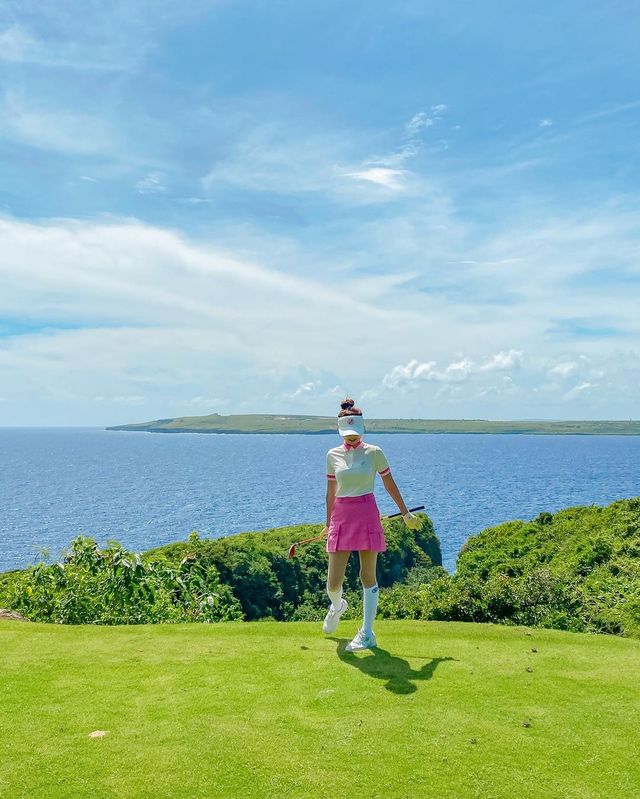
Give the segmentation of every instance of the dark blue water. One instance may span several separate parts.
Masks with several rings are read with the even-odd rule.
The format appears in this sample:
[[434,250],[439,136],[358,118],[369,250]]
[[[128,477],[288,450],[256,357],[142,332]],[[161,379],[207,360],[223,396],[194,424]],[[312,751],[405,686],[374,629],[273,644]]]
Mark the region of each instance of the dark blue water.
[[[337,436],[289,435],[165,434],[105,431],[98,428],[0,428],[0,570],[24,566],[36,559],[40,548],[48,548],[54,558],[75,535],[92,535],[102,543],[113,537],[137,551],[184,538],[194,529],[209,537],[324,520],[325,452],[341,440]],[[640,495],[640,437],[602,436],[440,435],[367,435],[367,441],[380,445],[386,453],[395,478],[408,505],[425,505],[441,541],[444,566],[451,572],[463,540],[486,527],[514,518],[530,519],[542,511],[555,511],[571,505],[607,504],[616,499]],[[385,513],[397,510],[378,478],[376,493],[379,506]]]

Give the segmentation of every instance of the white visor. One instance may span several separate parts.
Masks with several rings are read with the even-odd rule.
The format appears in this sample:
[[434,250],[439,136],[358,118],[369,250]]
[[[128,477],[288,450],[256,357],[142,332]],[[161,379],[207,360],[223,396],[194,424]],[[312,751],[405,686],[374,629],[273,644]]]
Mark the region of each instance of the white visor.
[[338,431],[341,436],[359,435],[361,436],[365,433],[363,417],[361,416],[352,416],[345,416],[338,418]]

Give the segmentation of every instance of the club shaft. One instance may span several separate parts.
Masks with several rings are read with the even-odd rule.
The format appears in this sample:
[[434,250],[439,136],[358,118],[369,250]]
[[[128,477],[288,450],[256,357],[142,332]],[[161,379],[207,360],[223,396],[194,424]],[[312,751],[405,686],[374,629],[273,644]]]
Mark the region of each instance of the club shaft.
[[[322,538],[322,536],[317,536],[297,542],[291,546],[295,551],[295,547],[318,540]],[[400,512],[399,512],[386,516],[384,516],[381,518],[388,519],[404,515]],[[423,505],[409,509],[409,512],[411,512],[424,509],[426,507]]]
[[[388,519],[404,515],[400,512],[396,512],[396,513],[388,515],[386,515],[382,518]],[[421,510],[425,508],[425,506],[424,505],[415,507],[409,509],[409,513],[410,512]]]

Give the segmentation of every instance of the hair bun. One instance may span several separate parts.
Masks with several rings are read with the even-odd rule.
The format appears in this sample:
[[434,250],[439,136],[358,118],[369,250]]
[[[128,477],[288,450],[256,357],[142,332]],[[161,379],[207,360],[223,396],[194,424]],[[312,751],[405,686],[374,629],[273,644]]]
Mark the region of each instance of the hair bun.
[[347,410],[351,408],[355,405],[355,401],[352,399],[348,398],[341,402],[340,406],[342,410]]

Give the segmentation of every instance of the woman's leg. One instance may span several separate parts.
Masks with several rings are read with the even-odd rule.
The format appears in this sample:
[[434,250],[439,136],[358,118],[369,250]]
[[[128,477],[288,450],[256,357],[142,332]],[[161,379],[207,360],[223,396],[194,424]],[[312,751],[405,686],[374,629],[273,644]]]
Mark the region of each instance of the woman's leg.
[[376,584],[377,580],[376,574],[377,558],[378,553],[375,551],[359,551],[360,563],[360,578],[363,588],[371,588]]
[[351,553],[347,551],[328,552],[329,560],[327,582],[327,592],[331,600],[333,608],[337,609],[341,606],[342,590],[348,560]]
[[360,578],[363,588],[363,629],[365,633],[371,634],[373,622],[377,611],[378,597],[378,588],[376,574],[377,552],[373,551],[360,551]]

